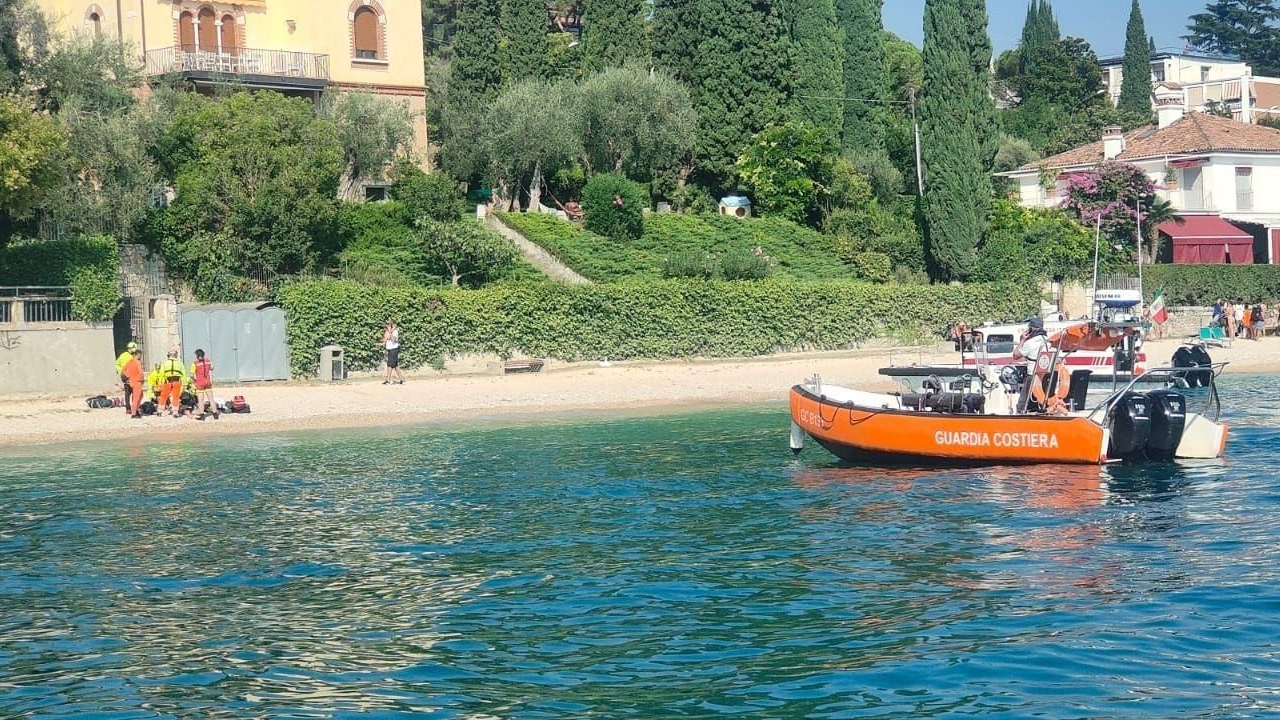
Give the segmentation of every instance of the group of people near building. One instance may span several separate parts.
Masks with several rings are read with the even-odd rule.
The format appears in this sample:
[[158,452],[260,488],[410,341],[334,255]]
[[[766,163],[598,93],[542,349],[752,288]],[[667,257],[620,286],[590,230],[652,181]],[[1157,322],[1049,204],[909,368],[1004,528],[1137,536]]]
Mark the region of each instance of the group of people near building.
[[165,361],[156,364],[151,373],[145,373],[139,346],[134,342],[130,342],[116,360],[116,370],[120,377],[124,394],[124,406],[129,416],[136,419],[148,415],[166,415],[177,418],[188,414],[201,421],[211,414],[216,420],[220,415],[220,410],[213,396],[212,376],[213,366],[212,361],[201,348],[195,351],[195,359],[188,369],[180,360],[178,348],[169,349]]
[[[1246,303],[1242,299],[1230,300],[1218,299],[1213,306],[1211,325],[1224,328],[1228,338],[1240,338],[1258,340],[1265,335],[1268,319],[1268,306],[1260,300],[1252,303]],[[1273,314],[1280,310],[1280,301],[1271,308]]]

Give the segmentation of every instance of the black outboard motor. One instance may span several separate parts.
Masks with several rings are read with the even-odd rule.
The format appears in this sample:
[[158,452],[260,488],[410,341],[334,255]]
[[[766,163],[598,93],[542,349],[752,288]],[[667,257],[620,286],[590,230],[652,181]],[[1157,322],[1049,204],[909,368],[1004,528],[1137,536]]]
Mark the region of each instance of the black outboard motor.
[[1149,436],[1145,446],[1147,457],[1153,460],[1172,460],[1175,456],[1185,428],[1186,412],[1185,397],[1180,393],[1168,389],[1150,390],[1146,395],[1149,401],[1150,423]]
[[1202,345],[1190,346],[1190,351],[1191,357],[1195,364],[1203,369],[1190,373],[1196,380],[1197,386],[1202,387],[1207,387],[1211,384],[1213,371],[1212,368],[1212,360],[1206,348]]
[[1205,368],[1174,373],[1174,377],[1182,378],[1186,383],[1188,387],[1207,387],[1212,379],[1212,361],[1206,349],[1199,345],[1185,345],[1178,348],[1173,355],[1172,363],[1175,368]]
[[1148,397],[1144,394],[1133,392],[1126,392],[1117,400],[1109,414],[1111,436],[1106,456],[1115,459],[1129,459],[1143,457],[1150,434],[1151,422]]

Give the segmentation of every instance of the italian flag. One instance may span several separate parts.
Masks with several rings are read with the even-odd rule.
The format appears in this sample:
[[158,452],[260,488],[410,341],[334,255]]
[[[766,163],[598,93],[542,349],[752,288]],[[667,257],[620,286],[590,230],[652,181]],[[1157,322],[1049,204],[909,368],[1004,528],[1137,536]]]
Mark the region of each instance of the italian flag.
[[1159,325],[1163,325],[1167,320],[1168,314],[1162,289],[1156,293],[1150,306],[1150,316],[1152,321]]

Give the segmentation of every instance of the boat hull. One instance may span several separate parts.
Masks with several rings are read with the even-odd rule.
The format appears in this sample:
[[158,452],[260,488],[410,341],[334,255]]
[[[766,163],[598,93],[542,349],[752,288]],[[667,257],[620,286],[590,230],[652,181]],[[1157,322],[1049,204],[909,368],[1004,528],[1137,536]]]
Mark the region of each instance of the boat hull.
[[806,435],[846,462],[892,462],[964,465],[999,463],[1051,463],[1096,464],[1107,461],[1108,431],[1085,417],[1067,416],[954,414],[869,407],[850,402],[837,402],[819,395],[804,385],[795,385],[790,392],[791,419]]

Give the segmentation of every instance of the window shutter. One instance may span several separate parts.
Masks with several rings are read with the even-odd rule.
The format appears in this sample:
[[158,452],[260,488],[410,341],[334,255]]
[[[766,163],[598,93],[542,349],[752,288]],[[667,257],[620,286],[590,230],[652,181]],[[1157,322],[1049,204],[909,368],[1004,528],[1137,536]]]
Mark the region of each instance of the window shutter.
[[362,7],[355,14],[353,24],[355,57],[360,58],[372,59],[378,57],[378,27],[377,14],[372,8]]

